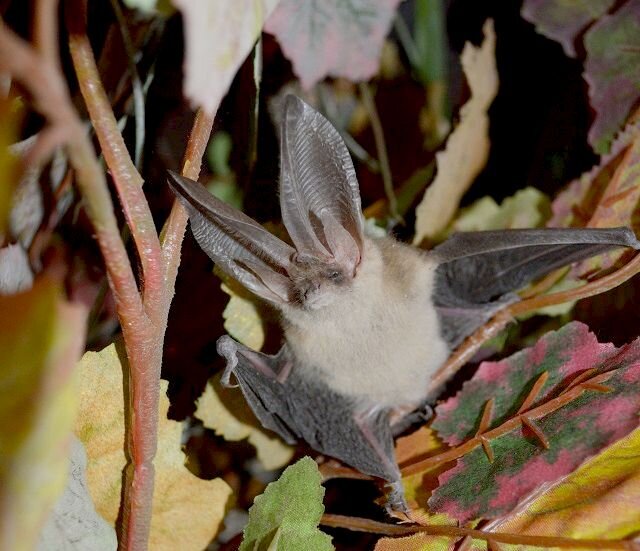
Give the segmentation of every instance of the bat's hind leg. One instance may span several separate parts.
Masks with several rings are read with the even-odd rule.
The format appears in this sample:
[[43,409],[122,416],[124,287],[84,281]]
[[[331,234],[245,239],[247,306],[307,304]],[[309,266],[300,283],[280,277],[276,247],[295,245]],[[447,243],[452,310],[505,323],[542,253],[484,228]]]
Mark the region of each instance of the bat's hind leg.
[[357,410],[354,414],[354,422],[368,446],[373,452],[380,465],[380,470],[386,474],[382,477],[387,481],[387,485],[390,489],[386,506],[388,510],[394,511],[407,512],[408,508],[405,498],[399,469],[395,457],[393,439],[389,428],[388,419],[385,415],[386,424],[381,427],[381,415],[382,409],[378,406],[373,406],[365,409]]

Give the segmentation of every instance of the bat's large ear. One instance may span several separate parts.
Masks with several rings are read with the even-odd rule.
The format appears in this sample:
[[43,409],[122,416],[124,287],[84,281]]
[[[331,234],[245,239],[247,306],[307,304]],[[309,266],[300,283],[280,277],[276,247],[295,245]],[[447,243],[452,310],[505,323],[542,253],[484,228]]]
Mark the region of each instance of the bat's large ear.
[[281,162],[280,197],[283,221],[298,252],[301,257],[309,256],[324,261],[335,261],[353,274],[361,259],[363,244],[363,224],[358,183],[352,161],[343,140],[335,129],[323,116],[297,97],[289,95],[285,100],[281,137]]
[[291,247],[267,231],[252,219],[213,196],[200,184],[170,171],[169,184],[189,213],[192,231],[199,245],[220,268],[257,295],[276,305],[289,302],[293,294],[288,273],[295,250]]

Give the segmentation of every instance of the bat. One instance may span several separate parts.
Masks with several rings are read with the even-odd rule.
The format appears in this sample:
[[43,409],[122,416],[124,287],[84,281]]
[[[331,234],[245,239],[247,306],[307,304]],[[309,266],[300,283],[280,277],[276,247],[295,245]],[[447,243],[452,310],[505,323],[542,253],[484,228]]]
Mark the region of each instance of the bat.
[[388,506],[401,511],[405,506],[399,470],[395,460],[391,416],[397,410],[415,410],[435,398],[429,379],[463,340],[505,306],[519,299],[514,292],[534,279],[560,267],[616,247],[640,248],[640,243],[630,229],[531,229],[458,233],[430,251],[423,251],[392,239],[370,237],[365,230],[355,169],[341,136],[322,115],[294,95],[286,97],[280,138],[281,164],[279,188],[282,217],[292,244],[285,243],[246,215],[215,198],[197,183],[171,172],[169,184],[189,213],[191,229],[199,245],[222,270],[281,313],[285,344],[273,357],[250,349],[225,335],[218,340],[218,352],[228,361],[222,381],[230,385],[232,374],[259,422],[291,444],[301,438],[317,451],[338,459],[364,473],[385,480],[390,486]]

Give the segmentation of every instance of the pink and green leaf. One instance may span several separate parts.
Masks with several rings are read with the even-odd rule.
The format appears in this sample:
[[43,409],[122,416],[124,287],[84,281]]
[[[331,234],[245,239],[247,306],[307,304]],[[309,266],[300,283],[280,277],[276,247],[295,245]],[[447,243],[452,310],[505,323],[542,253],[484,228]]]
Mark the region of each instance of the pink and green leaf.
[[614,4],[616,0],[525,0],[521,12],[522,17],[534,24],[537,32],[560,43],[568,56],[576,57],[575,42],[582,30],[593,21],[608,11]]
[[614,13],[604,15],[585,34],[584,43],[587,54],[584,77],[589,85],[589,93],[591,104],[596,112],[596,116],[589,133],[589,141],[597,153],[607,153],[616,134],[624,125],[640,95],[638,72],[640,65],[640,5],[640,0],[630,0]]
[[474,378],[464,386],[460,393],[437,409],[438,420],[434,425],[448,442],[457,443],[473,435],[487,399],[493,397],[495,401],[493,421],[490,426],[495,426],[515,415],[536,379],[546,370],[548,379],[530,408],[560,394],[577,374],[595,368],[597,373],[609,373],[605,383],[610,392],[601,392],[588,389],[560,408],[534,421],[548,442],[549,448],[545,449],[529,429],[520,426],[490,440],[494,458],[491,463],[482,447],[478,447],[458,460],[455,466],[439,476],[439,486],[432,495],[429,504],[431,510],[447,514],[463,522],[476,518],[494,518],[510,512],[524,499],[545,484],[553,483],[577,469],[583,463],[637,428],[640,405],[640,339],[619,349],[610,344],[599,343],[583,324],[575,322],[544,337],[533,347],[502,361],[482,364]]
[[265,31],[275,35],[285,55],[292,63],[294,72],[299,78],[304,88],[308,89],[327,76],[344,77],[353,81],[367,80],[377,73],[383,41],[389,30],[399,0],[380,0],[374,3],[367,0],[325,0],[321,2],[301,2],[297,0],[281,0],[265,25]]
[[581,372],[598,364],[616,349],[609,343],[598,343],[596,338],[584,324],[572,323],[555,332],[547,334],[534,345],[498,362],[483,362],[472,379],[465,384],[459,393],[436,408],[436,418],[431,426],[446,443],[455,446],[475,435],[486,403],[493,398],[494,404],[491,428],[495,427],[515,415],[535,381],[546,371],[548,378],[532,407],[543,401],[549,395]]

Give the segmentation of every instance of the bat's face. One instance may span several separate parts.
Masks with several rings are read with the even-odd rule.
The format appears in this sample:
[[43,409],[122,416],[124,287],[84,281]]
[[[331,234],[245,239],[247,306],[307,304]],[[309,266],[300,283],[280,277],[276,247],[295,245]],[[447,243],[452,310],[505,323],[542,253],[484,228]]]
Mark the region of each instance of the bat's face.
[[306,310],[317,310],[330,305],[344,293],[349,291],[352,281],[352,274],[345,273],[344,268],[337,263],[325,262],[310,258],[302,258],[298,257],[293,263],[290,273],[296,303]]

